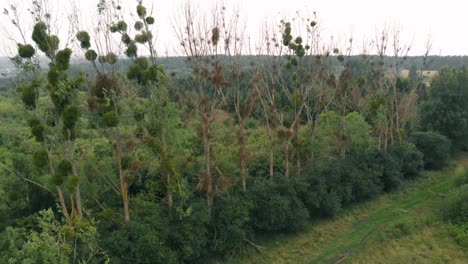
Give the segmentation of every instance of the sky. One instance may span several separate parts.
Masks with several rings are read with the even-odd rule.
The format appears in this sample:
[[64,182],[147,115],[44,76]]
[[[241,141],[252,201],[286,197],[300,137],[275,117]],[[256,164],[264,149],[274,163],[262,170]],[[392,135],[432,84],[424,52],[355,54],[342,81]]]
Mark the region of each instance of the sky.
[[[468,0],[446,0],[442,1],[426,0],[393,0],[389,1],[371,0],[224,0],[224,5],[228,8],[236,7],[240,9],[241,18],[246,21],[247,33],[253,38],[258,37],[258,32],[261,26],[268,20],[273,20],[277,22],[284,18],[293,17],[299,9],[302,17],[311,17],[315,11],[324,41],[328,41],[333,37],[334,45],[343,47],[349,38],[354,38],[354,53],[362,52],[363,46],[367,46],[383,29],[400,31],[401,44],[411,45],[410,55],[424,55],[428,39],[431,44],[430,55],[468,55]],[[155,27],[155,33],[158,37],[157,42],[157,48],[159,55],[177,55],[177,43],[172,26],[175,15],[186,0],[144,0],[143,3],[148,7],[153,6],[153,13],[156,20]],[[60,25],[66,25],[66,15],[71,11],[70,7],[76,5],[80,11],[78,15],[81,23],[86,27],[91,27],[93,19],[96,14],[96,6],[97,0],[48,0],[52,9],[59,15],[58,21]],[[6,15],[0,14],[0,34],[5,35],[0,43],[0,55],[7,56],[15,49],[15,42],[7,39],[10,34],[16,39],[18,38]],[[16,3],[20,8],[20,20],[31,21],[30,16],[26,10],[31,0],[0,0],[1,11],[11,3]],[[210,9],[213,5],[213,0],[189,0],[202,11]],[[121,0],[123,9],[128,13],[134,12],[137,0]],[[60,29],[61,35],[68,29],[64,26]]]

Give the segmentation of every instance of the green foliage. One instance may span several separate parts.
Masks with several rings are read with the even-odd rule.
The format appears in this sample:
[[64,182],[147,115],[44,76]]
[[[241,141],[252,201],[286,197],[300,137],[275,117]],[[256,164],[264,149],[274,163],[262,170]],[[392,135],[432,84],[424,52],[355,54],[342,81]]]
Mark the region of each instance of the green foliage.
[[106,113],[105,113],[102,118],[102,121],[105,126],[110,127],[116,127],[118,124],[118,116],[116,112],[115,111],[111,111]]
[[269,179],[257,179],[253,184],[249,193],[249,197],[253,204],[250,221],[253,228],[259,231],[271,231],[275,232],[282,231],[296,232],[302,230],[305,226],[309,217],[308,212],[303,203],[298,197],[293,184],[283,177],[279,178],[275,178],[275,182]]
[[127,24],[123,21],[118,21],[116,25],[118,30],[122,32],[128,31],[127,30]]
[[64,159],[59,163],[56,174],[60,177],[64,177],[68,176],[72,174],[72,165],[70,161]]
[[127,49],[125,50],[125,54],[130,58],[136,58],[137,56],[138,49],[136,43],[133,41],[132,41],[127,45]]
[[74,106],[68,106],[64,111],[62,114],[64,128],[69,129],[73,129],[78,120],[80,116],[80,113],[78,107]]
[[123,35],[122,33],[121,41],[126,45],[130,44],[132,40],[128,34],[124,33]]
[[34,81],[33,83],[20,86],[19,89],[21,92],[21,99],[28,109],[35,109],[36,107],[36,101],[37,95],[36,91],[37,87],[34,85]]
[[437,169],[441,168],[446,165],[450,157],[451,148],[451,144],[450,140],[446,137],[442,135],[435,132],[416,132],[411,135],[410,140],[423,154],[423,158],[424,162],[426,168],[431,169]]
[[89,33],[85,31],[81,31],[77,33],[76,36],[77,39],[80,43],[81,48],[87,50],[91,47],[90,38]]
[[145,20],[146,22],[146,23],[150,25],[154,24],[155,20],[154,17],[148,16],[148,18],[147,16]]
[[238,252],[242,249],[246,239],[248,239],[249,232],[248,229],[248,223],[250,218],[249,211],[252,205],[247,201],[239,196],[227,195],[216,201],[216,207],[214,210],[213,224],[217,235],[212,242],[211,249],[215,253],[222,255],[225,252]]
[[[440,212],[444,220],[451,223],[450,230],[452,235],[459,244],[465,248],[468,248],[468,184],[464,184],[451,192],[444,200],[440,205]],[[466,176],[466,170],[464,167],[461,172]]]
[[122,169],[126,170],[130,169],[131,166],[133,161],[133,157],[129,156],[126,156],[122,157],[121,163]]
[[415,224],[408,221],[401,221],[399,222],[394,224],[385,230],[384,236],[390,239],[399,239],[403,237],[411,234]]
[[62,71],[67,71],[70,66],[70,59],[72,52],[72,50],[68,48],[67,48],[56,53],[56,61],[55,66],[57,70]]
[[135,22],[134,26],[135,30],[139,31],[142,30],[142,29],[144,25],[141,21],[136,21],[138,22]]
[[144,76],[145,80],[150,81],[152,81],[158,83],[164,83],[166,76],[164,69],[162,66],[163,65],[156,64],[152,64],[146,72],[145,70]]
[[157,204],[135,199],[135,204],[132,213],[133,220],[129,223],[119,229],[113,231],[106,236],[102,244],[109,252],[112,257],[110,263],[129,263],[129,262],[141,264],[160,263],[178,263],[176,251],[169,248],[166,242],[170,232],[168,228],[169,224],[163,213],[163,208]]
[[33,41],[37,44],[40,50],[47,54],[49,50],[48,38],[47,31],[47,25],[43,22],[39,22],[34,25],[32,36]]
[[106,55],[105,60],[106,62],[112,65],[116,63],[117,63],[118,59],[117,55],[115,53],[111,52],[110,52]]
[[136,63],[134,64],[133,64],[128,68],[127,77],[131,80],[136,80],[139,82],[141,82],[143,77],[143,73],[140,64]]
[[143,4],[138,4],[137,9],[137,15],[142,19],[144,19],[147,13],[146,9],[147,8],[142,5]]
[[33,153],[33,163],[36,167],[40,168],[44,168],[48,163],[48,156],[47,152],[43,149],[41,149]]
[[9,228],[5,233],[7,240],[7,254],[0,253],[0,260],[5,263],[72,263],[74,259],[80,263],[89,263],[89,261],[94,261],[104,263],[107,258],[106,253],[101,249],[97,243],[98,235],[97,231],[92,222],[76,222],[74,230],[67,226],[63,226],[56,220],[52,210],[48,209],[40,212],[37,218],[37,228],[31,230],[26,233],[22,230]]
[[44,140],[44,132],[45,128],[41,121],[37,119],[30,119],[28,122],[29,125],[31,129],[31,134],[35,137],[36,141],[41,142]]
[[464,223],[460,225],[451,225],[450,230],[451,228],[451,232],[450,232],[455,239],[456,242],[461,246],[465,248],[468,248],[468,223],[464,222],[466,223]]
[[31,45],[27,44],[26,45],[18,44],[18,55],[22,58],[29,59],[33,57],[35,53],[35,50]]
[[420,124],[423,130],[437,132],[447,137],[454,142],[455,146],[463,149],[468,143],[468,105],[465,103],[468,99],[468,69],[464,68],[462,69],[445,69],[440,71],[439,75],[432,80],[427,100],[421,105],[419,113],[420,119]]
[[457,189],[452,192],[444,201],[440,207],[442,215],[444,219],[458,225],[466,224],[468,221],[468,185],[463,185]]
[[317,156],[327,158],[341,155],[343,150],[347,153],[356,153],[364,151],[371,146],[371,138],[369,132],[369,126],[361,115],[356,112],[349,113],[344,117],[333,111],[328,111],[320,115],[318,122],[321,125],[317,127],[317,139],[314,143],[314,147]]
[[149,34],[145,32],[141,33],[143,34],[138,34],[135,36],[135,40],[137,43],[144,44],[148,42],[149,38]]
[[375,158],[379,160],[378,162],[382,165],[383,169],[382,180],[385,192],[391,191],[397,189],[400,185],[403,179],[403,174],[401,161],[399,156],[394,156],[389,153],[382,153],[378,152]]
[[423,154],[418,150],[414,144],[408,143],[402,144],[396,144],[392,145],[389,151],[391,155],[399,160],[403,177],[406,178],[413,178],[419,175],[420,171],[423,169],[424,163],[423,158]]
[[167,242],[169,246],[177,251],[178,257],[180,263],[203,263],[206,259],[208,255],[208,251],[210,240],[210,230],[208,229],[209,219],[207,213],[206,202],[200,199],[191,201],[191,206],[185,211],[190,212],[186,215],[180,213],[180,207],[171,210],[169,214],[169,227],[171,231],[167,239]]

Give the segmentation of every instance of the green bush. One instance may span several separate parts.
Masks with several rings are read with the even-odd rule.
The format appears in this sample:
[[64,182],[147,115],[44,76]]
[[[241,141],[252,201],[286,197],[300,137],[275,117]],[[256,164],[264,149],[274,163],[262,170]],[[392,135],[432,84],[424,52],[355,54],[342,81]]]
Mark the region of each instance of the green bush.
[[249,195],[253,205],[250,222],[252,227],[258,231],[298,231],[304,228],[309,217],[308,212],[304,204],[298,195],[292,183],[283,176],[273,178],[275,180],[260,178],[255,180],[250,190]]
[[147,202],[139,199],[135,199],[132,211],[132,221],[106,235],[102,242],[102,247],[106,249],[111,257],[111,263],[134,263],[139,264],[162,263],[174,264],[179,262],[177,258],[177,252],[169,248],[166,242],[170,232],[168,219],[165,215],[163,207],[155,203]]
[[389,191],[397,189],[400,185],[403,178],[402,165],[398,157],[394,156],[389,153],[383,153],[379,152],[376,156],[379,160],[380,163],[383,168],[382,180],[385,191]]
[[464,223],[460,225],[452,225],[450,226],[452,235],[455,239],[455,241],[463,247],[466,248],[468,248],[468,223]]
[[411,135],[410,139],[423,154],[423,157],[425,168],[430,169],[440,169],[446,165],[450,157],[451,142],[448,138],[442,135],[435,132],[429,131],[431,132],[416,132]]
[[398,144],[391,146],[388,152],[395,158],[399,161],[403,178],[413,178],[417,176],[423,168],[424,164],[423,158],[423,154],[418,150],[414,144],[406,143],[404,144]]
[[353,164],[347,169],[348,173],[347,176],[342,180],[345,182],[349,182],[351,186],[352,190],[352,201],[360,201],[367,200],[376,196],[383,192],[383,182],[382,184],[383,169],[381,165],[375,157],[374,151],[369,153],[364,153],[357,155],[354,157],[350,157],[352,162],[347,164]]
[[227,195],[215,200],[215,205],[212,225],[215,230],[212,233],[216,234],[211,243],[211,249],[214,254],[222,256],[228,252],[240,252],[245,244],[245,240],[249,238],[249,227],[248,223],[251,218],[249,211],[252,206],[252,204],[239,195]]
[[48,162],[48,156],[47,152],[43,149],[41,149],[33,153],[33,163],[36,167],[40,168],[44,168],[47,164]]
[[177,208],[171,210],[169,215],[170,227],[171,232],[169,233],[167,241],[169,247],[178,252],[178,258],[180,263],[203,263],[208,254],[208,245],[210,241],[209,236],[209,231],[208,227],[209,221],[207,210],[206,201],[202,199],[197,199],[192,201],[189,209],[190,213],[187,215],[181,215]]
[[464,224],[468,222],[468,185],[464,185],[453,192],[446,198],[441,207],[441,212],[444,219],[451,222],[455,224],[460,224],[458,225]]
[[468,145],[468,104],[466,103],[468,99],[468,69],[466,67],[459,69],[444,69],[439,72],[438,76],[433,79],[431,83],[427,98],[421,105],[419,110],[420,124],[423,130],[428,131],[435,131],[449,138],[454,144],[456,148],[466,149]]
[[103,124],[108,127],[116,127],[118,124],[118,117],[116,112],[115,111],[112,111],[105,113],[102,118]]
[[468,249],[468,184],[465,184],[449,194],[447,198],[441,203],[440,207],[440,211],[443,219],[451,224],[449,228],[451,233],[451,234],[460,245]]

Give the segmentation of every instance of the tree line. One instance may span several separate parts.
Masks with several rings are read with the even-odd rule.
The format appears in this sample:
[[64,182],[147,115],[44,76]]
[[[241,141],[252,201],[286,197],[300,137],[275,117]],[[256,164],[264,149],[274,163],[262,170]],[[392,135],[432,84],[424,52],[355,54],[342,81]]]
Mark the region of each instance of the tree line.
[[[353,39],[344,50],[324,44],[320,38],[320,23],[316,17],[281,20],[278,25],[266,27],[250,64],[245,64],[247,37],[238,11],[219,6],[208,14],[201,14],[189,3],[181,7],[174,28],[188,71],[167,74],[157,55],[154,32],[155,19],[141,0],[136,3],[133,21],[125,20],[121,6],[112,1],[100,1],[97,7],[99,27],[90,33],[77,27],[71,32],[76,44],[63,43],[55,33],[51,15],[41,1],[34,1],[31,10],[35,25],[26,33],[21,26],[16,27],[24,38],[18,44],[18,54],[12,58],[20,72],[13,101],[22,103],[3,117],[17,123],[10,129],[5,129],[0,140],[1,171],[4,176],[0,181],[2,198],[0,230],[5,238],[0,255],[2,262],[79,263],[204,263],[221,259],[251,248],[261,250],[256,243],[256,235],[300,231],[313,219],[336,216],[345,207],[397,189],[403,181],[415,178],[423,168],[436,169],[446,165],[452,150],[466,142],[465,79],[468,75],[467,69],[445,69],[427,86],[420,74],[414,72],[407,80],[399,75],[410,48],[398,42],[399,35],[383,31],[374,41],[375,56],[352,56]],[[72,54],[81,54],[94,73],[89,75],[69,71]],[[45,68],[38,63],[38,56],[47,56],[48,63]],[[12,7],[5,12],[12,17],[15,25],[16,8]],[[126,64],[118,66],[124,55]]]

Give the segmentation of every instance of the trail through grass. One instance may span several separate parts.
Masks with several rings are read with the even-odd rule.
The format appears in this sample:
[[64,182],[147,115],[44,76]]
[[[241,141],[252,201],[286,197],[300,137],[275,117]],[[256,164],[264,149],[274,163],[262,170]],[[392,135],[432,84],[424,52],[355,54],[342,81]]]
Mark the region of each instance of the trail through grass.
[[426,172],[418,179],[403,186],[401,191],[395,193],[383,195],[375,200],[347,209],[334,220],[324,220],[313,224],[300,234],[280,236],[264,243],[265,250],[260,254],[251,254],[233,259],[229,263],[233,264],[238,263],[393,263],[397,260],[401,263],[468,263],[468,254],[450,238],[445,230],[445,225],[438,217],[436,212],[438,203],[452,187],[456,178],[455,167],[468,164],[468,155],[456,159],[453,165],[444,171]]

